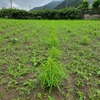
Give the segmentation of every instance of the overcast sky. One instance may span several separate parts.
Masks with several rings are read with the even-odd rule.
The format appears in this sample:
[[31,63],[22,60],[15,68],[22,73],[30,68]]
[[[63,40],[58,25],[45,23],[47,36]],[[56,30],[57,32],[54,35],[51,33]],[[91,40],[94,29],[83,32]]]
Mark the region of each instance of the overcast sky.
[[[54,0],[12,0],[13,4],[13,7],[16,8],[29,10],[31,8],[38,7],[36,6],[41,6],[50,2]],[[0,8],[5,7],[10,7],[10,0],[0,0]]]

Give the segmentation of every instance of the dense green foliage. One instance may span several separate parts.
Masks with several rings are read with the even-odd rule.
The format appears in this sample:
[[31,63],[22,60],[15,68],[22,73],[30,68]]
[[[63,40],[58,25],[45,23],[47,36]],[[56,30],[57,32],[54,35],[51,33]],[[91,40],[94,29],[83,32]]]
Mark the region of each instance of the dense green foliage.
[[100,0],[95,0],[93,4],[93,9],[94,13],[99,13],[100,15]]
[[86,0],[82,2],[82,9],[83,13],[88,13],[89,7],[89,2],[90,1]]
[[[77,8],[73,8],[75,7],[71,8],[71,6],[69,9],[68,7],[63,9],[51,10],[47,9],[37,10],[32,10],[28,11],[16,9],[6,9],[4,8],[0,10],[0,17],[3,18],[22,19],[82,19],[83,14],[100,14],[100,0],[97,0],[93,2],[92,7],[93,8],[90,8],[89,3],[87,0],[81,0],[79,4]],[[67,4],[67,0],[63,1],[66,2],[63,4]],[[76,2],[79,2],[79,1],[76,0]]]
[[100,4],[100,0],[95,0],[93,4],[93,8],[95,9],[99,9]]
[[55,10],[46,10],[46,9],[39,11],[27,11],[15,9],[2,9],[0,12],[0,17],[5,18],[10,18],[14,19],[12,18],[17,19],[80,19],[81,17],[81,11],[77,9],[73,8],[68,8],[70,9],[65,8],[67,9]]
[[[50,10],[49,8],[47,9],[42,9],[41,7],[41,10],[32,10],[28,11],[17,9],[9,9],[11,8],[7,9],[3,8],[0,10],[0,17],[3,18],[18,19],[82,19],[83,14],[100,14],[100,0],[95,0],[91,6],[89,5],[89,1],[87,0],[78,0],[72,1],[74,0],[70,1],[66,0],[63,2],[61,3],[64,3],[65,7],[64,8],[62,7],[59,8],[60,5],[59,4],[57,10]],[[69,5],[71,6],[72,3],[72,5],[74,4],[78,5],[77,6],[68,7]],[[61,9],[62,8],[64,9]]]
[[0,10],[0,17],[3,18],[10,18],[14,19],[12,18],[17,19],[27,19],[31,17],[31,13],[27,11],[23,10],[15,9],[7,9],[3,8],[5,9]]

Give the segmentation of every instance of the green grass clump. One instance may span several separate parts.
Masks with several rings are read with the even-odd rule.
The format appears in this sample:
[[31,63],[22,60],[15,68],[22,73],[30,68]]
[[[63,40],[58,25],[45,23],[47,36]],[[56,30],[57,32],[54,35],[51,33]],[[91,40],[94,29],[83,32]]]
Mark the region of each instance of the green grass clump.
[[10,38],[9,41],[10,42],[14,44],[18,42],[18,39],[16,38]]
[[62,80],[66,75],[66,71],[64,67],[62,67],[62,65],[57,61],[56,61],[50,57],[49,57],[47,61],[42,64],[39,70],[39,74],[38,77],[40,80],[42,89],[47,88],[48,86],[49,90],[49,94],[50,93],[53,87],[57,87],[59,90],[60,92],[60,84],[62,81]]
[[55,47],[59,47],[59,41],[56,35],[55,34],[51,34],[49,38],[46,43],[47,44],[47,48],[50,48],[54,46]]
[[51,58],[56,59],[60,58],[61,57],[61,53],[59,49],[58,49],[53,46],[54,47],[52,47],[48,50],[48,54]]
[[81,44],[86,45],[88,45],[90,40],[88,36],[84,35],[82,39]]

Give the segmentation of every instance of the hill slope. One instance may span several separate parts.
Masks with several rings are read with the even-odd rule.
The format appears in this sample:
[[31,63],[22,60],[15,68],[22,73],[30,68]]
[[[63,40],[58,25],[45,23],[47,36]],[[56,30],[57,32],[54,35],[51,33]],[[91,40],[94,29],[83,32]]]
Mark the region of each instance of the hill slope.
[[[60,9],[68,7],[74,7],[72,6],[76,7],[80,4],[81,0],[65,0],[56,7],[54,8],[56,9]],[[89,3],[92,4],[94,0],[89,0]]]
[[80,0],[64,0],[63,2],[58,5],[55,9],[60,9],[73,6],[77,6],[79,4]]
[[[53,1],[43,6],[33,8],[32,10],[41,10],[46,8],[47,9],[52,9],[50,10],[55,9],[60,9],[68,7],[75,7],[79,6],[81,0],[63,0],[59,1]],[[92,4],[94,0],[89,0],[89,3]]]
[[43,6],[33,8],[32,10],[37,10],[46,9],[44,8],[49,9],[53,9],[62,2],[64,1],[53,1]]

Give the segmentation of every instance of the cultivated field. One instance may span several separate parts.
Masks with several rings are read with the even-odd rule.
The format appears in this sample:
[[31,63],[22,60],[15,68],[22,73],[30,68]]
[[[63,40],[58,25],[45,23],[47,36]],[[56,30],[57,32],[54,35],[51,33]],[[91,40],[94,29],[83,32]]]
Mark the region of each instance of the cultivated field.
[[28,20],[12,20],[0,19],[0,100],[100,100],[100,21],[85,21],[83,20],[79,21],[55,20]]

